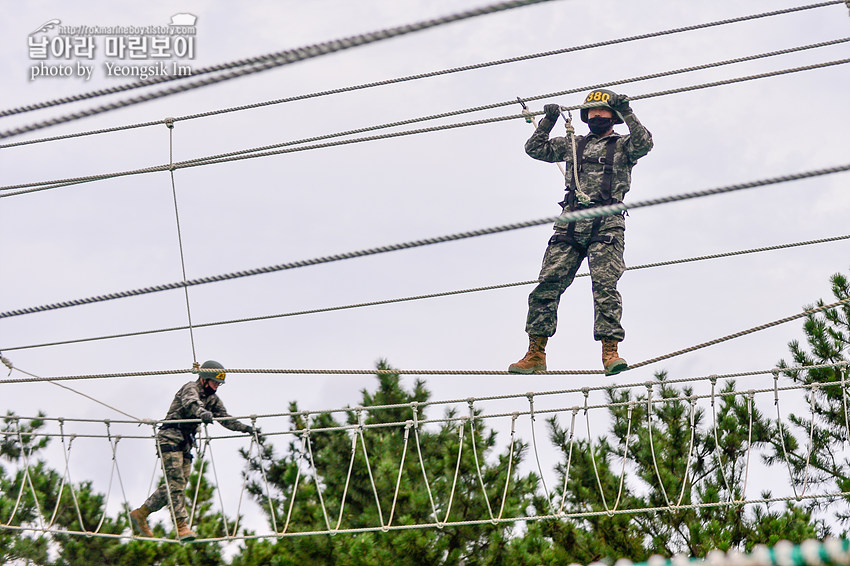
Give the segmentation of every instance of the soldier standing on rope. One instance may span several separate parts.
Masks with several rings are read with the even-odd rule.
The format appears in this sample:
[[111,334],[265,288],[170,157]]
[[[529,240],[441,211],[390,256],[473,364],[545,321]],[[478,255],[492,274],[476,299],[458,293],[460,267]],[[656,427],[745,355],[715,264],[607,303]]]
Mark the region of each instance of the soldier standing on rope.
[[259,434],[259,430],[231,418],[216,393],[217,388],[225,382],[224,367],[217,362],[211,360],[203,363],[200,369],[205,369],[197,380],[187,383],[176,393],[165,418],[165,423],[161,426],[156,439],[167,483],[160,485],[141,507],[130,512],[130,516],[134,530],[147,537],[152,537],[153,533],[146,520],[148,515],[168,505],[170,494],[178,540],[191,542],[197,535],[190,529],[185,505],[184,490],[191,471],[193,457],[191,452],[198,423],[170,423],[166,421],[197,419],[208,424],[216,417],[222,425],[231,430],[252,434]]
[[[591,275],[595,314],[594,339],[602,342],[602,360],[606,375],[612,375],[627,369],[627,362],[618,356],[617,345],[626,335],[621,325],[622,303],[616,284],[626,268],[623,259],[625,222],[623,213],[555,225],[555,233],[550,239],[544,257],[538,285],[530,294],[526,328],[530,343],[528,351],[520,361],[510,365],[508,372],[525,374],[546,370],[545,348],[547,341],[556,331],[558,305],[561,295],[572,282],[581,263],[587,256]],[[651,134],[638,120],[629,105],[628,97],[601,88],[590,93],[583,103],[599,105],[581,109],[581,120],[588,124],[591,134],[574,137],[569,124],[570,137],[548,137],[561,111],[559,104],[544,105],[545,115],[525,146],[526,153],[534,159],[549,162],[565,162],[567,173],[566,199],[561,204],[565,212],[622,202],[631,182],[631,170],[637,160],[648,153],[653,146]],[[624,122],[628,126],[630,134],[621,136],[613,131],[613,125]]]

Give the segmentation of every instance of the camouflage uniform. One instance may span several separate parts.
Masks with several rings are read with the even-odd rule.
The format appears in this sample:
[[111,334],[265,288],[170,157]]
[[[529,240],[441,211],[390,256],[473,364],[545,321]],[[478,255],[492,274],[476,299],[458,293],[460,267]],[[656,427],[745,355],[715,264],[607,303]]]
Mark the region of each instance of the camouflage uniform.
[[[157,511],[168,504],[169,489],[172,497],[175,519],[185,521],[188,517],[185,506],[184,489],[191,471],[192,459],[191,450],[199,423],[164,423],[160,429],[156,438],[168,486],[162,485],[144,502],[151,512]],[[203,410],[211,412],[214,417],[225,417],[229,416],[220,398],[214,393],[208,394],[199,379],[185,384],[176,394],[165,417],[166,421],[173,420],[198,419]],[[254,429],[233,419],[219,422],[228,429],[239,432],[252,433]]]
[[[623,214],[606,216],[599,219],[597,231],[600,238],[610,236],[611,244],[590,240],[595,219],[582,220],[572,223],[572,231],[568,225],[555,225],[555,232],[545,252],[538,285],[530,294],[526,330],[529,335],[551,337],[556,331],[558,306],[561,295],[572,282],[581,263],[587,256],[591,275],[595,311],[594,340],[611,339],[618,342],[624,340],[625,332],[620,323],[622,312],[621,296],[615,287],[625,268],[623,259],[625,222]],[[631,134],[619,137],[613,133],[603,137],[592,134],[575,137],[578,146],[586,139],[583,155],[578,157],[580,163],[579,178],[581,189],[594,201],[589,205],[603,204],[601,192],[605,157],[609,139],[615,136],[613,175],[611,187],[611,201],[620,203],[630,187],[632,168],[639,158],[647,154],[653,146],[651,134],[638,120],[630,109],[621,114]],[[525,144],[526,153],[534,159],[549,162],[565,162],[568,178],[572,179],[573,163],[571,140],[564,137],[548,138],[554,122],[544,117],[535,132]],[[561,203],[565,211],[583,208],[582,204],[570,198]],[[565,242],[568,231],[575,244]]]

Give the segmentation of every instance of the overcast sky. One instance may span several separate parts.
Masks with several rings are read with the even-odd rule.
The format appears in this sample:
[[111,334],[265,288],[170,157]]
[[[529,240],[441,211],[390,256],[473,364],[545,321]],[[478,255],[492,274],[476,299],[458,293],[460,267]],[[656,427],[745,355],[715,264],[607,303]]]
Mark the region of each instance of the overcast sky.
[[[193,278],[556,215],[564,182],[555,166],[532,160],[522,150],[532,128],[521,119],[473,127],[179,170],[175,174],[187,275]],[[775,17],[178,123],[174,129],[174,161],[189,159],[557,91],[850,36],[850,18],[843,4]],[[144,122],[797,6],[797,1],[633,2],[559,0],[425,31],[16,137],[7,142]],[[631,202],[848,163],[847,66],[834,67],[638,101],[631,106],[654,137],[655,147],[633,170]],[[113,179],[0,199],[0,303],[3,311],[183,279],[168,172]],[[227,367],[369,369],[382,357],[398,369],[505,369],[526,351],[524,326],[529,286],[460,296],[195,330],[197,360],[216,359]],[[235,3],[190,1],[123,4],[91,2],[23,4],[0,21],[3,109],[129,82],[127,78],[106,77],[101,36],[91,78],[31,78],[27,36],[52,18],[66,25],[167,25],[175,12],[197,15],[194,59],[182,62],[197,68],[448,14],[485,3],[473,0],[343,2],[335,0]],[[619,353],[633,363],[796,313],[819,298],[830,299],[828,276],[850,268],[850,244],[845,242],[626,273],[621,281],[626,334]],[[202,323],[534,279],[552,227],[542,226],[497,235],[190,288],[193,322]],[[626,261],[629,265],[847,234],[850,199],[847,173],[633,211],[627,220]],[[187,324],[183,291],[168,292],[0,320],[0,350],[19,368],[43,376],[188,368],[194,360],[187,331],[10,352],[16,346]],[[1,150],[3,186],[157,166],[169,160],[169,132],[164,125]],[[294,400],[304,410],[354,405],[375,380],[369,376],[230,375],[220,395],[233,415],[281,412]],[[611,383],[640,383],[664,368],[676,378],[765,369],[787,355],[787,342],[803,337],[798,321],[615,377]],[[547,349],[549,369],[601,368],[599,344],[593,341],[590,280],[582,277],[563,295],[559,330]],[[72,382],[67,384],[141,418],[162,419],[176,389],[191,375]],[[632,96],[849,57],[846,44],[616,87]],[[435,400],[600,385],[602,376],[481,376],[425,378]],[[52,416],[104,419],[122,415],[47,383],[1,386],[2,409],[30,416],[41,410]],[[122,463],[131,504],[142,503],[154,463],[152,447],[138,441]],[[92,479],[104,491],[110,463],[102,441],[79,441],[73,480]],[[102,104],[101,99],[3,118],[2,130]],[[233,442],[218,449],[231,500],[237,497],[240,465]],[[515,114],[517,106],[432,122],[427,125]],[[539,112],[545,102],[579,105],[583,93],[530,103]],[[581,403],[580,395],[549,398],[548,406],[567,407]],[[741,388],[771,387],[770,375],[742,381]],[[484,408],[525,410],[522,400]],[[284,420],[263,427],[285,431]]]

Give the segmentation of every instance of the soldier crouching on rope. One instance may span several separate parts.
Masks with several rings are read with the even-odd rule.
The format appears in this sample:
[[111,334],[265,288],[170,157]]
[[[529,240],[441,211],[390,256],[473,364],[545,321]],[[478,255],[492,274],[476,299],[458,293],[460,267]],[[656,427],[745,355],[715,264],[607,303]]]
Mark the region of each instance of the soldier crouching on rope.
[[[613,375],[628,368],[626,361],[619,357],[617,346],[626,336],[621,324],[622,300],[616,286],[625,269],[623,258],[625,219],[622,213],[555,225],[555,233],[550,239],[545,253],[537,287],[530,294],[526,328],[529,338],[529,350],[519,362],[510,365],[509,372],[526,374],[546,370],[545,348],[547,341],[556,331],[557,311],[561,295],[572,282],[583,259],[588,258],[594,302],[594,339],[602,342],[602,361],[606,375]],[[525,145],[526,153],[534,159],[549,162],[566,162],[567,197],[561,204],[564,212],[620,203],[630,187],[632,166],[653,148],[651,133],[638,121],[629,105],[628,97],[599,88],[588,95],[583,103],[597,106],[581,108],[581,118],[592,132],[586,136],[573,136],[570,124],[568,137],[548,138],[561,111],[559,104],[544,105],[545,116]],[[613,125],[624,122],[628,126],[630,134],[621,136],[613,131]]]
[[147,537],[152,537],[153,533],[146,520],[148,515],[168,505],[170,496],[178,540],[189,541],[196,539],[196,534],[190,529],[185,504],[184,490],[191,471],[193,457],[191,451],[199,423],[170,423],[166,421],[197,419],[209,424],[217,417],[221,424],[230,430],[252,434],[259,434],[258,430],[251,426],[243,424],[234,419],[226,419],[229,415],[215,390],[226,381],[223,365],[211,360],[203,363],[201,369],[205,369],[197,380],[185,384],[176,394],[156,438],[166,480],[145,502],[141,507],[130,512],[130,517],[134,530]]

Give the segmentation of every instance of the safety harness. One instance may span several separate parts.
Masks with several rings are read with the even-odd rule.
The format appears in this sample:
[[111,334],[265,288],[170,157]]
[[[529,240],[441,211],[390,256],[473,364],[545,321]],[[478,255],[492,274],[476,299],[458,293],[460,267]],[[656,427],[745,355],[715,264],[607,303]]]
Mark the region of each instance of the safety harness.
[[195,443],[195,437],[196,427],[192,432],[180,425],[183,424],[193,426],[195,423],[172,423],[166,422],[159,428],[162,430],[173,429],[178,430],[182,433],[183,437],[182,441],[176,445],[172,444],[160,444],[160,451],[163,453],[178,452],[184,452],[184,456],[190,460],[192,459],[191,448]]
[[[614,204],[613,192],[614,160],[617,142],[620,136],[612,135],[607,139],[605,156],[597,159],[591,159],[584,156],[584,151],[589,140],[585,137],[578,141],[571,140],[575,145],[578,166],[574,168],[574,173],[567,183],[565,200],[557,204],[568,207],[570,211],[586,208]],[[583,169],[584,163],[603,164],[603,175],[600,188],[596,196],[600,199],[584,204],[576,196],[577,176]],[[564,243],[575,247],[586,254],[588,250],[575,239],[575,222],[570,222],[566,231],[557,233],[550,238],[549,244]],[[599,235],[599,231],[604,217],[596,217],[593,222],[591,229],[590,243],[596,242],[610,244],[614,242],[613,234]]]

